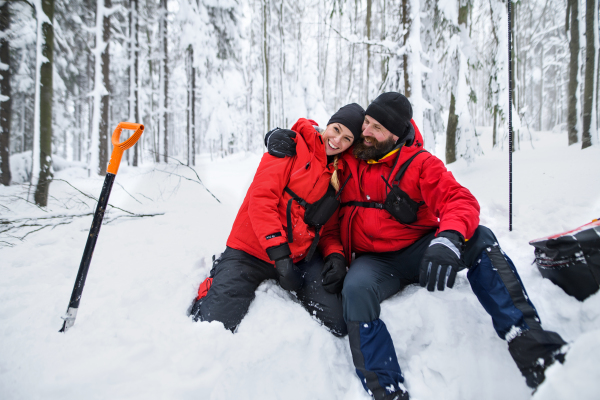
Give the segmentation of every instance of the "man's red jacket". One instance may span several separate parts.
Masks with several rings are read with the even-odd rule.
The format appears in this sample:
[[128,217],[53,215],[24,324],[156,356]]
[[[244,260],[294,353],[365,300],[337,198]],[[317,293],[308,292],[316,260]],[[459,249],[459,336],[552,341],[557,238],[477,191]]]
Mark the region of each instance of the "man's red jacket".
[[[413,201],[426,203],[419,208],[417,221],[411,224],[403,224],[394,219],[385,209],[369,208],[357,206],[343,206],[339,212],[339,233],[346,257],[350,260],[352,253],[379,252],[395,251],[408,247],[426,234],[432,231],[454,230],[460,232],[467,240],[471,237],[479,224],[479,204],[470,191],[460,185],[446,168],[441,160],[426,151],[415,157],[400,181],[400,188],[408,194]],[[423,148],[423,139],[415,123],[411,121],[415,130],[415,139],[411,146],[404,146],[391,152],[378,161],[363,161],[353,156],[352,151],[348,151],[341,157],[346,165],[340,181],[344,182],[351,175],[350,180],[342,192],[341,197],[342,203],[351,201],[384,203],[389,190],[381,175],[391,183],[402,164]],[[337,237],[323,237],[324,242],[335,242]],[[329,229],[327,235],[337,235],[335,229]]]
[[[322,138],[313,125],[317,125],[314,121],[301,118],[291,129],[298,133],[295,138],[297,155],[293,157],[278,158],[265,153],[260,163],[251,185],[234,222],[233,227],[227,242],[227,246],[244,251],[264,261],[273,263],[268,257],[266,249],[288,242],[286,209],[291,196],[283,190],[287,187],[308,203],[313,203],[324,196],[328,188],[334,168],[332,164],[328,164],[324,144]],[[307,226],[304,220],[304,209],[294,200],[291,209],[291,218],[293,229],[293,243],[289,243],[292,261],[297,262],[305,257],[315,236],[314,228]],[[324,257],[334,252],[344,253],[338,237],[329,235],[329,240],[319,242],[319,247]],[[327,234],[331,228],[331,223],[337,230],[337,212],[323,228],[322,234]]]

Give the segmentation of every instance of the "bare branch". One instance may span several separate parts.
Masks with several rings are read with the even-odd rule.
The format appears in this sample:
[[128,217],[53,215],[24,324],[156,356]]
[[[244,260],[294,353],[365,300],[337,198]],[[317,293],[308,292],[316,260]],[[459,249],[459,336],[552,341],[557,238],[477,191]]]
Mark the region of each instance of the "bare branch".
[[[179,160],[175,158],[170,156],[166,156],[167,158],[172,159],[176,161],[182,166],[186,167],[193,171],[196,176],[197,180],[194,180],[178,174],[173,173],[168,171],[160,170],[155,170],[161,172],[178,176],[178,177],[198,183],[203,187],[204,187],[207,192],[220,203],[221,203],[219,199],[205,186],[195,170],[191,167],[185,164]],[[163,157],[165,155],[159,154],[159,156]],[[151,150],[152,153],[156,154],[157,153]]]
[[142,203],[127,191],[120,183],[115,181],[115,183],[121,187],[126,193],[136,201],[141,204],[144,204]]
[[[80,193],[96,202],[99,202],[97,201],[99,200],[94,197],[83,192],[77,188],[72,185],[72,184],[65,180],[56,178],[51,179],[54,181],[61,181],[66,183],[74,189],[78,191]],[[135,213],[125,210],[121,208],[108,203],[108,206],[122,211],[132,215],[135,215]]]

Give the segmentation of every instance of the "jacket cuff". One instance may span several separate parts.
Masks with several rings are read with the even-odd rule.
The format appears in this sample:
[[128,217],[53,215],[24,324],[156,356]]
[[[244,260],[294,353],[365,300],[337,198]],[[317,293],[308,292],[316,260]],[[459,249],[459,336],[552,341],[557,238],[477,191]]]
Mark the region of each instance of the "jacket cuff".
[[345,264],[346,260],[345,255],[335,252],[324,257],[324,261],[328,261],[328,260],[333,258],[337,258],[344,261]]
[[283,258],[288,257],[292,254],[291,253],[288,243],[283,243],[283,244],[276,246],[268,248],[266,250],[268,256],[271,261],[276,261]]
[[462,251],[464,251],[465,245],[465,241],[464,237],[460,232],[453,230],[446,230],[438,233],[437,237],[444,237],[451,240],[452,241],[456,242],[460,247]]

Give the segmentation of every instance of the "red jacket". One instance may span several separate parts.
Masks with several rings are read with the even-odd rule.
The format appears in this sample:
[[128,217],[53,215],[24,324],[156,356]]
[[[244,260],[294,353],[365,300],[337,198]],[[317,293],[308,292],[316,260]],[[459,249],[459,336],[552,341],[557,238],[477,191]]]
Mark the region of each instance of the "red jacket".
[[[352,252],[386,252],[399,250],[409,246],[432,230],[454,230],[459,232],[467,239],[472,236],[479,223],[479,204],[472,194],[458,183],[453,176],[445,167],[441,160],[427,152],[423,152],[414,158],[401,180],[400,186],[414,201],[426,203],[419,208],[417,221],[409,225],[403,225],[392,217],[386,210],[353,206],[343,206],[339,212],[339,233],[346,256],[350,259]],[[342,203],[352,201],[384,203],[388,190],[381,176],[393,179],[402,164],[417,152],[423,149],[423,139],[415,123],[411,121],[415,130],[415,140],[411,146],[405,146],[391,152],[380,160],[367,162],[354,157],[351,151],[347,151],[341,158],[347,165],[340,181],[345,181],[348,175],[352,175],[341,195]],[[330,230],[327,234],[335,234],[335,230]]]
[[[329,185],[334,168],[332,164],[328,164],[324,144],[321,136],[312,125],[317,125],[314,121],[300,118],[292,128],[296,133],[296,157],[278,158],[265,153],[260,163],[251,185],[234,222],[233,227],[227,242],[227,246],[244,251],[262,260],[272,263],[265,249],[287,243],[287,216],[286,211],[290,195],[283,190],[287,187],[310,204],[323,197]],[[315,236],[314,228],[307,226],[304,220],[304,209],[297,202],[292,201],[291,218],[293,229],[293,243],[289,243],[292,261],[297,262],[305,257]],[[328,233],[328,239],[319,241],[319,248],[324,256],[336,252],[344,254],[339,239]],[[322,235],[331,230],[331,223],[337,231],[337,212],[323,228]]]

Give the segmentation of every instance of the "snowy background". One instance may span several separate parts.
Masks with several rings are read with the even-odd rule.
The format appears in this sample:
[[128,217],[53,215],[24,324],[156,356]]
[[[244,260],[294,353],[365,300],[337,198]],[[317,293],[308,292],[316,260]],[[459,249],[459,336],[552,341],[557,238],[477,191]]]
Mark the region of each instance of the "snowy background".
[[[222,203],[218,203],[202,186],[173,174],[196,178],[190,169],[172,164],[149,164],[136,168],[121,165],[109,203],[134,213],[161,213],[165,215],[141,219],[113,218],[125,213],[112,208],[106,215],[112,222],[102,226],[75,325],[65,334],[59,334],[91,222],[91,216],[76,218],[70,223],[32,233],[22,241],[3,235],[0,250],[0,399],[364,399],[368,398],[354,372],[347,338],[336,338],[313,320],[294,298],[271,280],[262,284],[236,335],[224,329],[220,323],[194,322],[185,315],[199,284],[209,273],[212,255],[223,251],[231,226],[260,159],[259,154],[243,152],[211,161],[209,155],[201,155],[195,168],[203,182]],[[530,240],[583,225],[600,215],[600,146],[583,149],[566,146],[565,133],[532,132],[532,139],[514,154],[514,216],[512,233],[508,229],[508,149],[492,148],[490,128],[478,128],[484,156],[467,165],[463,159],[449,166],[460,183],[469,188],[482,204],[481,223],[491,228],[516,265],[546,329],[560,333],[571,345],[565,364],[551,367],[534,400],[600,398],[600,293],[581,303],[541,276],[534,264]],[[529,399],[531,394],[507,350],[507,344],[496,336],[489,318],[472,293],[463,270],[454,289],[432,293],[413,285],[382,304],[382,318],[389,327],[412,399]],[[96,205],[61,180],[51,184],[49,207],[44,211],[23,200],[28,185],[0,186],[3,217],[8,219],[90,213]],[[90,195],[98,197],[104,178],[87,174],[84,164],[55,162],[56,176]],[[19,176],[18,162],[13,162],[13,177]],[[438,143],[437,154],[443,153],[444,143]]]

